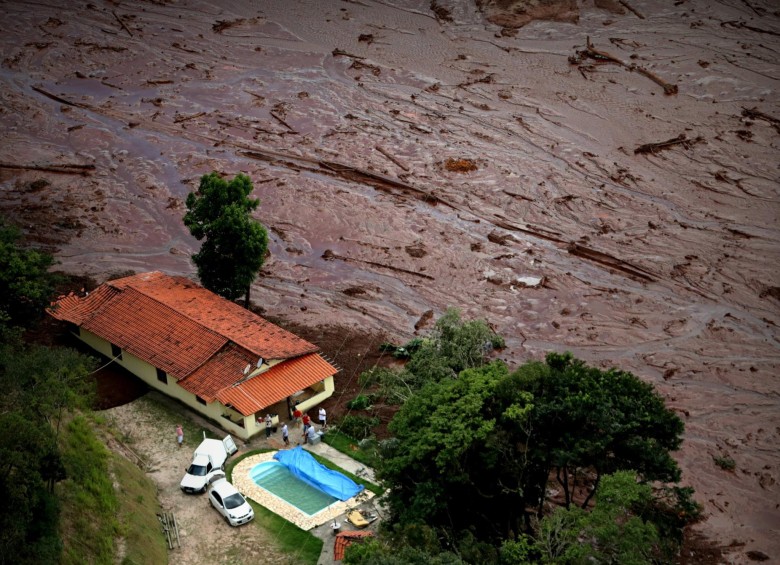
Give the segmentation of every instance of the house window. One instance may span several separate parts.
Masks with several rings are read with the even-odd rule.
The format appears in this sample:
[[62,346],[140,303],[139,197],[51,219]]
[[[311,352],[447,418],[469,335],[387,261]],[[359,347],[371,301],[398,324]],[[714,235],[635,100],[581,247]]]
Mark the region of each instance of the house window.
[[206,400],[205,400],[199,396],[196,396],[196,398],[197,402],[205,406],[207,404]]
[[167,376],[166,372],[158,368],[156,369],[157,377],[158,381],[162,382],[163,384],[167,384]]
[[111,346],[112,356],[120,360],[122,359],[122,349],[118,346],[112,343]]

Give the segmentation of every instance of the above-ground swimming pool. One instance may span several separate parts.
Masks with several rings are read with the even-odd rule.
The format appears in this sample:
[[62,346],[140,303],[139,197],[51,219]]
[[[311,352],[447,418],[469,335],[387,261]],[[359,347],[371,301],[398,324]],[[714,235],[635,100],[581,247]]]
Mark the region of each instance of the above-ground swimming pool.
[[298,478],[291,473],[286,466],[276,461],[268,461],[257,464],[250,469],[249,474],[254,483],[263,489],[295,506],[308,515],[314,515],[334,503],[337,499]]

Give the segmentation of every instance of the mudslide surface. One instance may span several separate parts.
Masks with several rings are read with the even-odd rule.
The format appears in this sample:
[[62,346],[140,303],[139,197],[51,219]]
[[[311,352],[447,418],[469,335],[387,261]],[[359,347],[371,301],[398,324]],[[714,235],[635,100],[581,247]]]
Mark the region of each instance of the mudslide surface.
[[[448,305],[488,321],[509,343],[502,356],[512,365],[552,350],[568,350],[597,365],[628,370],[655,384],[686,422],[685,444],[678,458],[708,517],[697,529],[726,546],[732,563],[748,563],[758,552],[780,560],[780,381],[780,277],[779,272],[780,12],[769,0],[561,2],[567,20],[518,21],[501,2],[382,0],[153,1],[119,2],[96,0],[89,3],[3,2],[0,78],[0,212],[22,226],[28,237],[55,251],[63,269],[104,279],[112,273],[158,269],[192,276],[191,255],[199,246],[182,225],[183,201],[205,172],[248,173],[262,202],[255,216],[270,229],[272,251],[252,294],[267,314],[306,326],[343,326],[346,341],[383,329],[403,340],[424,331]],[[715,457],[735,460],[731,473],[715,464]]]

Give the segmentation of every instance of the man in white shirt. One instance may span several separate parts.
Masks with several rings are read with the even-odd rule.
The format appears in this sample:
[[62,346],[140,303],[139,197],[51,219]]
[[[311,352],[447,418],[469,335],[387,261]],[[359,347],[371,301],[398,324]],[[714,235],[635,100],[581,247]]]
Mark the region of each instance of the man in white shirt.
[[324,407],[320,407],[318,412],[318,416],[320,425],[324,428],[326,424],[326,411]]

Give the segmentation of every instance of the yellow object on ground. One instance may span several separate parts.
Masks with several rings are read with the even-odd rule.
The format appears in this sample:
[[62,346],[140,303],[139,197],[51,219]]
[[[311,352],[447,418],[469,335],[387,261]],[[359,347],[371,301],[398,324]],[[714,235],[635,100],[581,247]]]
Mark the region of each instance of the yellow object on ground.
[[370,522],[357,510],[353,510],[347,514],[347,520],[356,527],[361,528],[368,526]]

